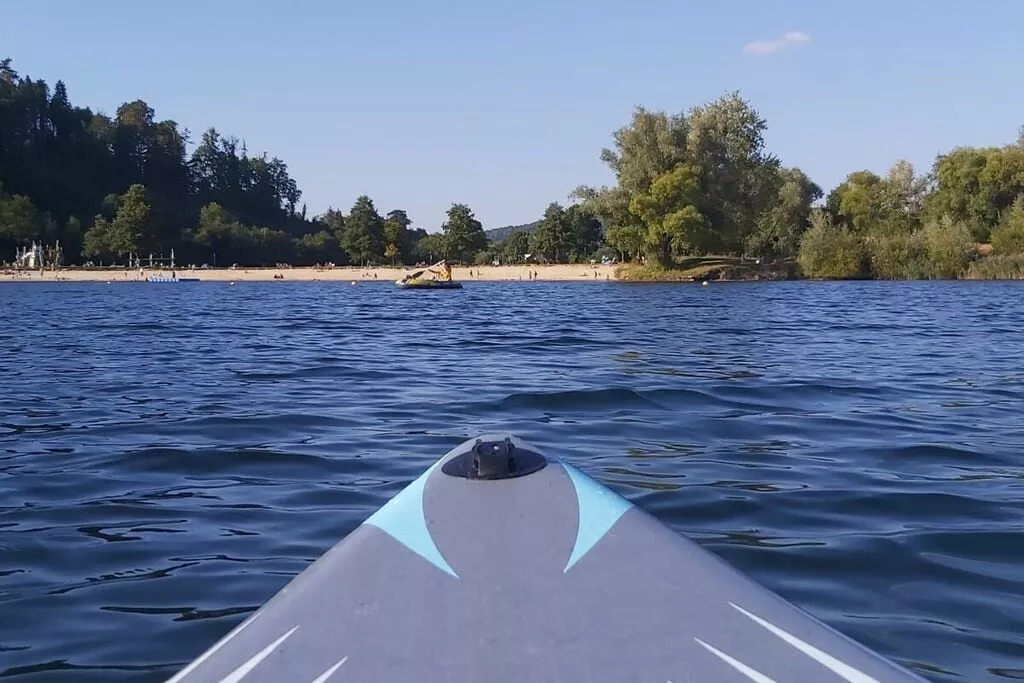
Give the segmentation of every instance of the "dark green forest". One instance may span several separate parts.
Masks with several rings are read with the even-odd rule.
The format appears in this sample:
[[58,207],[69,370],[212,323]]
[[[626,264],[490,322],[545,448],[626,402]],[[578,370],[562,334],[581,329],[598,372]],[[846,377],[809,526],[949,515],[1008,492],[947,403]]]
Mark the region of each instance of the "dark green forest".
[[566,203],[552,202],[537,223],[494,230],[492,242],[469,206],[453,202],[438,233],[415,228],[404,209],[377,207],[369,196],[359,196],[347,212],[334,209],[309,217],[299,189],[282,158],[251,154],[236,138],[209,127],[196,141],[173,120],[159,120],[153,107],[140,99],[123,103],[112,117],[72,104],[65,83],[48,84],[19,73],[10,59],[0,60],[0,261],[11,261],[17,248],[33,241],[62,244],[67,264],[125,264],[131,255],[168,254],[174,248],[177,262],[213,265],[408,264],[445,258],[458,263],[521,262],[526,254],[547,262],[582,262],[607,256],[665,271],[695,257],[715,255],[757,258],[766,263],[791,263],[807,278],[886,278],[1024,277],[1024,136],[1002,147],[959,147],[939,156],[924,174],[898,159],[885,175],[857,169],[827,193],[799,168],[789,167],[765,148],[766,120],[736,92],[676,114],[635,108],[629,123],[613,133],[613,145],[599,154],[616,178],[613,187],[577,187]]
[[332,209],[320,216],[308,216],[301,193],[283,160],[263,154],[252,156],[238,140],[211,128],[203,133],[189,156],[190,133],[171,120],[159,120],[153,108],[141,99],[123,103],[112,117],[72,104],[65,84],[59,81],[53,86],[17,72],[8,58],[0,62],[0,261],[10,261],[17,247],[36,241],[62,244],[66,263],[127,263],[129,255],[168,254],[174,248],[177,262],[220,266],[329,263],[344,264],[411,263],[445,257],[458,261],[471,261],[488,246],[480,223],[465,204],[452,204],[440,235],[413,228],[407,213],[398,207],[383,214],[368,196],[359,196],[347,213]]

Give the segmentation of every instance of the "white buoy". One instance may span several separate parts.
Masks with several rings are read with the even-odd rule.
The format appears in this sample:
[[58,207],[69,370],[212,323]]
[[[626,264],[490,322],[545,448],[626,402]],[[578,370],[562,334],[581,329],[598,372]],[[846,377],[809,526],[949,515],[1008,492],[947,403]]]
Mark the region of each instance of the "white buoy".
[[702,282],[703,287],[704,286],[708,286],[708,281],[707,282],[706,280]]

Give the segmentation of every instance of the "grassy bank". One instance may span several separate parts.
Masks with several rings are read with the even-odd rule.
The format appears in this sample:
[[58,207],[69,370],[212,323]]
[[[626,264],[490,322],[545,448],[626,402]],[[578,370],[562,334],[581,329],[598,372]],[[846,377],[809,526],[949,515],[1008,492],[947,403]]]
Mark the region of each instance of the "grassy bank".
[[992,232],[990,242],[976,241],[967,225],[947,218],[930,222],[915,231],[895,230],[859,234],[845,227],[837,227],[828,219],[820,220],[803,236],[797,259],[760,263],[756,260],[725,256],[686,257],[670,267],[659,264],[625,264],[617,272],[618,278],[625,281],[688,282],[711,280],[731,280],[735,281],[799,279],[832,280],[1024,280],[1024,200]]
[[640,264],[632,263],[624,264],[617,269],[616,274],[618,280],[640,282],[693,282],[709,280],[732,281],[780,280],[797,278],[796,264],[791,261],[781,261],[769,264],[759,263],[755,260],[726,256],[703,256],[683,259],[671,268],[658,264]]
[[970,280],[1024,280],[1024,255],[1017,254],[999,255],[987,256],[971,263],[962,278]]

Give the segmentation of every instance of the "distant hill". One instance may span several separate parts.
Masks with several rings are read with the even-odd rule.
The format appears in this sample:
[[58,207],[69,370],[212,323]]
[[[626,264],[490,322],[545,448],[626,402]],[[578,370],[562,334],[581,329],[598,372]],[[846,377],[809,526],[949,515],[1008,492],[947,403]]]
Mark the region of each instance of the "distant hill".
[[507,226],[490,229],[485,231],[485,234],[491,242],[501,242],[505,240],[514,233],[521,232],[533,232],[542,221],[538,220],[528,224]]
[[[513,234],[519,232],[524,232],[531,233],[535,231],[542,221],[538,220],[527,224],[506,226],[484,230],[485,234],[492,243],[496,243],[504,241]],[[603,222],[598,219],[602,224],[602,230],[604,229]]]

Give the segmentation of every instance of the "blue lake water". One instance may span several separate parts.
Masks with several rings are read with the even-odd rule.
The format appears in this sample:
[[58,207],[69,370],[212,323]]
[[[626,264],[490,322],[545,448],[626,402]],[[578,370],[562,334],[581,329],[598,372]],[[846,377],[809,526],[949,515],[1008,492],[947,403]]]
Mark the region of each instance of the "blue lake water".
[[0,679],[16,682],[161,682],[238,623],[453,445],[482,431],[509,430],[563,457],[822,620],[935,682],[1024,680],[1024,286],[1013,283],[717,283],[709,287],[612,283],[470,283],[460,292],[402,292],[387,283],[259,283],[0,284]]

